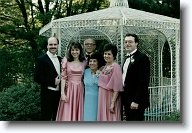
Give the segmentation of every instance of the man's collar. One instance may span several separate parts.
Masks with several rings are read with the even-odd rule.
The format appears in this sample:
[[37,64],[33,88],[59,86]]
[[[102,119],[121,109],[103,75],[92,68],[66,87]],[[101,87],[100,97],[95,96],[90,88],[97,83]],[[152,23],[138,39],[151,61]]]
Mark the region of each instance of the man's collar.
[[86,55],[91,55],[95,52],[93,52],[89,53],[89,54],[86,52]]
[[130,53],[127,53],[126,56],[129,56],[134,54],[137,50],[136,48],[135,50]]
[[57,57],[56,53],[54,56],[51,52],[48,51],[46,52],[48,56],[52,58],[56,58]]

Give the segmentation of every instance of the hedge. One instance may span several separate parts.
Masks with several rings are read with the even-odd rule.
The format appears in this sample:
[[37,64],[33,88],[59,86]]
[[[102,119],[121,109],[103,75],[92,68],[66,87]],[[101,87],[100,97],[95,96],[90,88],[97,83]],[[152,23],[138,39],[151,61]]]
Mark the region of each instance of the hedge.
[[40,88],[37,84],[33,83],[29,83],[31,84],[24,84],[14,85],[0,92],[0,120],[3,121],[36,121],[40,120]]

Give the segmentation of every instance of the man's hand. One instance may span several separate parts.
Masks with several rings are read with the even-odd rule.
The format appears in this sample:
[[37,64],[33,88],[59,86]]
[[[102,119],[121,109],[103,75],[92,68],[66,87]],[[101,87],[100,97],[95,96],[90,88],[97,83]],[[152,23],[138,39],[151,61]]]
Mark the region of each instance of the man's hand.
[[55,85],[59,85],[61,80],[59,76],[58,75],[55,79]]
[[138,109],[138,105],[140,105],[134,102],[132,102],[130,108],[133,109]]

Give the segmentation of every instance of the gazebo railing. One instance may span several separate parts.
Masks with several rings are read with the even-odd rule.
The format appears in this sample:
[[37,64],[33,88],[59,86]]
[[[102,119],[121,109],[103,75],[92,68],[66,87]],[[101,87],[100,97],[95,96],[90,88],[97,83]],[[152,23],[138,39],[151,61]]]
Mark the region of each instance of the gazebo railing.
[[155,77],[151,76],[150,79],[149,87],[161,86],[174,85],[175,85],[175,79],[173,79],[165,77]]
[[[145,115],[144,113],[145,119],[145,121],[161,121],[165,120],[165,117],[170,115],[170,114],[173,110],[173,105],[174,105],[176,101],[175,96],[176,92],[176,85],[171,85],[171,80],[170,78],[160,77],[151,77],[150,82],[149,90],[150,96],[150,107],[145,110]],[[161,86],[155,86],[155,84],[159,84]]]

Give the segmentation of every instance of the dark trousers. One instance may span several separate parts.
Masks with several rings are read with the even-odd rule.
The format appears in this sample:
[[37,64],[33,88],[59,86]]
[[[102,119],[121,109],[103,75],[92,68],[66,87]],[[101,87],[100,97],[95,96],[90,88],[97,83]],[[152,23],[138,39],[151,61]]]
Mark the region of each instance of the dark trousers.
[[130,107],[126,108],[125,109],[126,121],[143,121],[144,119],[144,115],[145,109],[138,109],[140,108],[136,109],[130,109]]
[[57,111],[59,103],[60,97],[61,92],[59,91],[55,91],[47,89],[41,89],[41,120],[44,121],[52,121],[50,120],[55,121],[56,119]]

